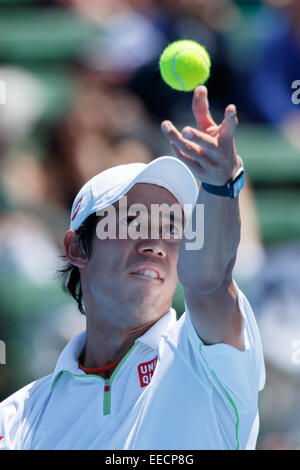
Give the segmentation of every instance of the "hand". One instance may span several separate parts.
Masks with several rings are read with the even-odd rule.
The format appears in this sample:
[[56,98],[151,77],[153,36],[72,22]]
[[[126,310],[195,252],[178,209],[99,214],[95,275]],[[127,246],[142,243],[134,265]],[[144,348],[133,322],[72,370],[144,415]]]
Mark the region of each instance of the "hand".
[[170,121],[163,121],[161,127],[170,144],[174,150],[177,157],[187,165],[197,179],[203,182],[215,185],[225,185],[229,180],[233,178],[241,164],[234,143],[234,133],[238,123],[235,105],[231,104],[226,107],[224,119],[220,125],[217,125],[210,114],[207,93],[207,88],[204,86],[199,86],[194,91],[192,106],[193,113],[197,124],[197,129],[190,127],[185,127],[181,134]]

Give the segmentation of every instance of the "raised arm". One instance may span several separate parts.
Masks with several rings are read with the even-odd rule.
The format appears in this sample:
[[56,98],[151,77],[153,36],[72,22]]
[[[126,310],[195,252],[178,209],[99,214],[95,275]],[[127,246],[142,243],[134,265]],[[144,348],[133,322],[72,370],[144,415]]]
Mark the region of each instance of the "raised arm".
[[[238,197],[232,199],[228,197],[212,194],[200,187],[197,204],[204,204],[204,244],[201,250],[186,250],[185,245],[187,240],[183,238],[180,250],[178,264],[178,277],[183,286],[187,305],[189,309],[193,324],[199,336],[205,344],[225,343],[242,350],[244,347],[242,337],[242,319],[237,300],[237,290],[232,278],[232,273],[236,257],[240,236],[240,222]],[[210,114],[206,87],[200,85],[194,92],[192,108],[196,120],[197,128],[185,127],[180,133],[170,121],[163,121],[162,129],[177,157],[188,166],[196,178],[202,182],[217,186],[223,186],[233,179],[241,165],[234,143],[234,134],[237,124],[236,109],[234,105],[227,106],[223,122],[218,126]]]

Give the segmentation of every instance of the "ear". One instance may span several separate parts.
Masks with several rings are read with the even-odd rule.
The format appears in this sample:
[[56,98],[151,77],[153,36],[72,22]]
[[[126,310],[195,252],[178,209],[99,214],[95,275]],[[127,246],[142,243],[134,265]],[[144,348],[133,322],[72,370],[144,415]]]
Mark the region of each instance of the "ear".
[[71,263],[79,268],[84,268],[87,266],[88,262],[86,255],[83,250],[80,243],[77,235],[74,230],[68,230],[65,235],[64,239],[64,243],[66,256]]

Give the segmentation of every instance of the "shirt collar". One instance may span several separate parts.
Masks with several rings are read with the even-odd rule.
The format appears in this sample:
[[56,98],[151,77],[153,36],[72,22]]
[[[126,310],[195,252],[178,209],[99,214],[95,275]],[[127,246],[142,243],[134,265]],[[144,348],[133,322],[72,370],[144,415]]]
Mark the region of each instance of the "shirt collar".
[[154,349],[158,347],[161,337],[172,325],[176,323],[176,312],[172,307],[167,313],[150,328],[139,338],[135,342],[141,342],[147,345],[151,348]]
[[[54,381],[51,383],[55,382],[57,375],[62,371],[66,371],[76,375],[85,375],[85,372],[78,367],[78,359],[86,343],[86,329],[72,339],[63,350],[58,359],[54,372]],[[135,341],[143,343],[154,349],[158,347],[161,337],[172,325],[176,323],[176,312],[172,307],[167,313],[150,328],[139,338]]]
[[86,329],[73,338],[65,347],[61,353],[59,357],[55,368],[54,375],[55,376],[63,370],[67,370],[69,372],[73,374],[78,374],[82,375],[86,374],[78,367],[78,359],[86,343]]

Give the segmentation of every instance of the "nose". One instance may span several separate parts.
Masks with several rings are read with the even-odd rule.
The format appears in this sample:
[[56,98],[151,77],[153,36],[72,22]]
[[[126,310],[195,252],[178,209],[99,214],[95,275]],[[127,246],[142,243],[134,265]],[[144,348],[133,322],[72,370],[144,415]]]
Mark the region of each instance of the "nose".
[[165,258],[166,256],[166,252],[162,245],[162,244],[161,240],[144,240],[139,243],[137,247],[137,250],[139,254],[149,255],[150,257],[159,258]]

